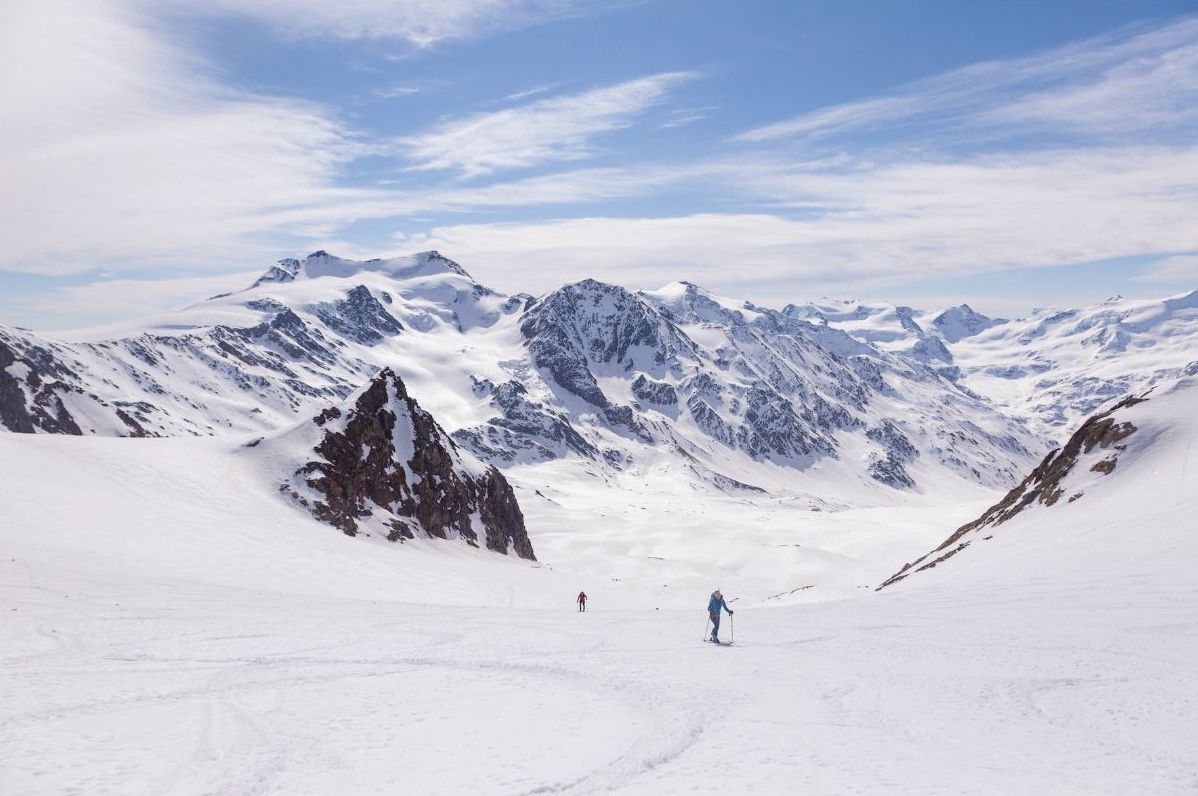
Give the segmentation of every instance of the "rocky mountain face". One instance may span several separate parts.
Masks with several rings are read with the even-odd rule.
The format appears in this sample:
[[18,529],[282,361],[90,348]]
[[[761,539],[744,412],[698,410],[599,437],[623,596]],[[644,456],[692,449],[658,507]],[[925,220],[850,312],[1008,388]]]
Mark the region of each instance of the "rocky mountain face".
[[483,456],[506,463],[545,460],[570,451],[620,469],[640,460],[639,448],[667,449],[692,460],[704,479],[721,488],[751,488],[751,478],[727,472],[727,451],[749,460],[803,471],[822,460],[840,460],[846,436],[858,440],[865,462],[856,472],[890,488],[909,489],[918,485],[909,468],[920,459],[982,483],[1013,482],[1016,464],[1039,443],[1017,425],[999,416],[922,363],[890,355],[842,332],[750,304],[732,305],[691,284],[681,283],[656,292],[633,293],[618,286],[585,279],[528,302],[518,324],[527,359],[503,383],[478,383],[477,394],[489,400],[496,414],[482,424],[461,429],[454,436]]
[[495,467],[483,465],[461,449],[433,418],[411,398],[402,379],[389,369],[383,369],[345,403],[325,409],[312,420],[271,439],[249,444],[286,460],[302,452],[307,459],[280,488],[319,519],[351,535],[378,533],[393,541],[419,538],[458,539],[470,546],[536,560],[512,486]]
[[1133,422],[1118,418],[1123,410],[1149,400],[1145,396],[1128,396],[1109,409],[1086,420],[1061,448],[1053,451],[1019,484],[977,519],[960,527],[934,550],[913,562],[909,563],[879,586],[879,590],[898,582],[913,574],[931,569],[965,550],[979,540],[985,541],[992,538],[998,527],[1034,506],[1052,507],[1064,498],[1068,504],[1085,498],[1084,488],[1070,493],[1069,482],[1079,467],[1101,476],[1109,475],[1117,466],[1120,453],[1127,448],[1125,440],[1137,432],[1137,426]]

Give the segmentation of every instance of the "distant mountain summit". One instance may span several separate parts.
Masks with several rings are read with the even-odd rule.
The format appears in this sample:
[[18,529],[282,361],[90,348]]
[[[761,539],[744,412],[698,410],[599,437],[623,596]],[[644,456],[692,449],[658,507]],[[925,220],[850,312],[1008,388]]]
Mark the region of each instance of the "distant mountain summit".
[[253,289],[264,284],[292,282],[298,279],[316,279],[324,277],[349,278],[362,273],[379,273],[395,279],[404,279],[450,273],[473,279],[460,265],[436,251],[427,251],[400,257],[359,261],[340,258],[321,250],[310,254],[302,260],[283,259],[269,269],[251,285]]
[[955,343],[965,338],[974,336],[994,326],[1007,323],[1006,319],[993,319],[975,311],[967,304],[948,308],[937,315],[932,320],[932,324],[938,334],[949,343]]

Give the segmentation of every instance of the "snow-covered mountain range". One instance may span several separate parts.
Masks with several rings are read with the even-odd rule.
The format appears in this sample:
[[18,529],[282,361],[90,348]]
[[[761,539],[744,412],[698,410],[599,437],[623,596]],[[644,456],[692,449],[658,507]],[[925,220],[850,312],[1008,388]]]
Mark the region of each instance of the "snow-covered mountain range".
[[1198,292],[1158,302],[1113,301],[1089,310],[1042,311],[1021,322],[990,319],[963,305],[935,314],[899,307],[845,301],[790,305],[778,310],[717,297],[686,281],[642,293],[587,279],[538,297],[505,295],[476,282],[463,267],[434,251],[386,260],[352,261],[317,252],[301,260],[281,260],[245,290],[222,295],[132,329],[108,328],[50,335],[0,327],[0,424],[12,431],[138,436],[266,432],[284,428],[345,398],[385,366],[399,374],[414,396],[459,443],[485,461],[503,467],[560,459],[579,460],[599,473],[638,468],[667,454],[687,477],[722,490],[774,490],[801,473],[821,484],[852,483],[868,489],[921,491],[946,480],[1008,488],[1052,445],[1057,428],[1134,387],[1198,368]]
[[1160,300],[1130,300],[1116,296],[1096,306],[1078,309],[1039,308],[1026,318],[1015,320],[989,318],[965,304],[934,313],[881,303],[825,301],[786,307],[784,313],[841,329],[880,348],[921,360],[963,387],[987,397],[1001,412],[1027,420],[1034,431],[1061,444],[1070,430],[1105,403],[1161,381],[1198,373],[1198,294],[1197,290]]

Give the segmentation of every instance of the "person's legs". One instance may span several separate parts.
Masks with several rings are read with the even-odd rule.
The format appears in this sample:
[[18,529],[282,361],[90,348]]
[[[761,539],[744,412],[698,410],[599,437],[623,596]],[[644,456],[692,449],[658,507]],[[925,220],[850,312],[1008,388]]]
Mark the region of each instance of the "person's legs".
[[717,640],[720,622],[720,617],[719,613],[712,613],[710,614],[713,627],[711,635],[712,640]]

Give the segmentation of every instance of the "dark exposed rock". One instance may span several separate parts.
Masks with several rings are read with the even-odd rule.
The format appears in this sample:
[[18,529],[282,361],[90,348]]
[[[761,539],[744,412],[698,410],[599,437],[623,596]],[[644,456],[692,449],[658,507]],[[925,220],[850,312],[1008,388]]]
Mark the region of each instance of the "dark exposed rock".
[[259,277],[251,286],[253,289],[263,284],[289,282],[295,279],[300,269],[301,262],[290,257],[279,261]]
[[[1113,416],[1120,410],[1149,400],[1144,396],[1128,396],[1110,409],[1087,419],[1062,448],[1052,451],[1023,481],[977,519],[960,527],[932,552],[906,565],[879,586],[879,590],[900,581],[913,573],[930,569],[968,546],[970,541],[961,541],[966,535],[983,528],[1000,526],[1035,503],[1050,507],[1056,504],[1065,493],[1063,481],[1073,471],[1079,455],[1098,449],[1115,448],[1111,454],[1091,467],[1091,471],[1108,474],[1114,470],[1118,453],[1124,446],[1118,444],[1138,429],[1129,421],[1117,422]],[[1083,497],[1083,493],[1077,492],[1066,501],[1070,503]]]
[[677,392],[673,386],[667,383],[655,381],[647,378],[644,374],[640,374],[633,382],[631,388],[634,396],[647,403],[665,406],[672,406],[678,404],[678,397]]
[[408,394],[402,379],[386,368],[377,375],[346,410],[324,411],[315,421],[323,430],[313,452],[319,456],[295,472],[300,482],[318,495],[308,506],[315,516],[353,536],[363,531],[362,522],[371,517],[387,529],[387,537],[393,541],[420,536],[461,539],[476,547],[480,540],[489,549],[506,554],[510,551],[523,558],[535,558],[513,490],[497,468],[467,463],[454,442]]
[[[628,369],[636,365],[663,366],[685,346],[683,337],[668,319],[644,299],[621,288],[587,279],[555,291],[528,309],[520,328],[535,365],[547,372],[558,385],[600,409],[606,409],[611,403],[599,387],[590,368],[591,361]],[[645,361],[632,361],[632,349],[643,349]]]
[[35,429],[27,408],[25,395],[17,378],[9,372],[8,368],[18,362],[14,353],[5,343],[0,342],[0,424],[11,431],[22,433],[33,433]]
[[918,455],[918,450],[892,421],[885,420],[880,424],[867,430],[865,435],[880,446],[880,451],[872,455],[868,470],[869,474],[876,480],[895,488],[909,489],[915,486],[914,481],[906,470],[905,465],[913,461]]
[[[58,374],[67,375],[71,372],[59,363],[48,349],[28,348],[19,356],[16,351],[0,340],[0,425],[9,430],[20,433],[42,432],[59,434],[82,435],[82,431],[62,400],[62,395],[80,391],[58,378]],[[24,378],[19,378],[14,372],[24,371]]]
[[366,345],[374,345],[386,338],[400,333],[403,329],[402,324],[392,316],[364,285],[358,285],[346,293],[346,299],[315,307],[315,313],[322,322],[340,335]]
[[774,392],[755,385],[748,392],[743,424],[736,429],[736,438],[739,446],[755,458],[774,456],[786,459],[797,459],[833,453],[834,447],[830,441],[809,431],[809,425],[801,421],[790,401],[782,398]]
[[[518,459],[537,461],[555,458],[571,451],[588,458],[593,458],[598,455],[597,449],[577,432],[563,414],[529,398],[526,387],[519,382],[513,380],[489,387],[492,404],[501,411],[501,415],[480,426],[455,432],[453,437],[483,459],[510,463]],[[476,390],[486,384],[485,380],[476,380]]]

